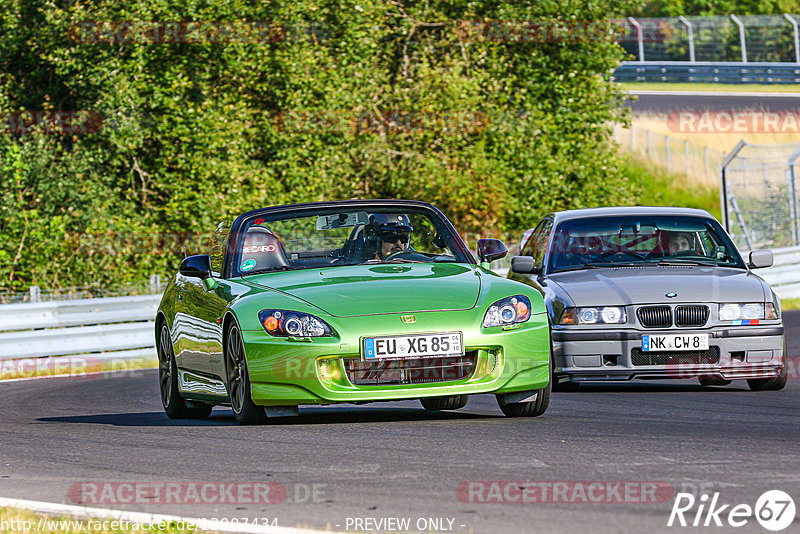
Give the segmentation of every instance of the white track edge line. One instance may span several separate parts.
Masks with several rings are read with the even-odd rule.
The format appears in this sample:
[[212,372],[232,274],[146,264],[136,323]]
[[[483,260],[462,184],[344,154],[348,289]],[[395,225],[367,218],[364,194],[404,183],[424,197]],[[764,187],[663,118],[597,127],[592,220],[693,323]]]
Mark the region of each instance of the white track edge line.
[[196,526],[198,530],[222,532],[257,534],[317,534],[334,532],[329,530],[317,530],[253,524],[234,524],[217,521],[171,515],[87,507],[72,505],[0,497],[0,507],[12,507],[45,514],[63,514],[82,519],[106,519],[141,523],[150,525],[165,522],[176,522],[191,523]]

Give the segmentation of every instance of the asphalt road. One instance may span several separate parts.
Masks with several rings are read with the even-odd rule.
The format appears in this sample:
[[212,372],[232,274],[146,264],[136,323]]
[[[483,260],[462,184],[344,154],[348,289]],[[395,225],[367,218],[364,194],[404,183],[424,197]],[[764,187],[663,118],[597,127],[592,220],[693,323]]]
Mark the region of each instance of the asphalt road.
[[654,94],[640,94],[627,102],[634,114],[643,114],[660,115],[682,110],[703,111],[757,110],[764,111],[789,111],[800,112],[800,95],[763,95],[743,94],[727,96],[721,96],[714,93],[696,94],[665,93],[661,92]]
[[[341,530],[363,530],[367,519],[409,518],[411,532],[430,518],[440,518],[456,532],[674,532],[688,529],[666,526],[673,503],[673,492],[687,491],[698,496],[719,492],[719,504],[753,504],[764,491],[778,488],[791,494],[800,507],[800,435],[798,431],[800,340],[800,312],[789,312],[789,347],[793,368],[789,385],[782,392],[750,392],[743,381],[724,388],[700,388],[694,380],[591,387],[579,392],[554,394],[548,413],[532,420],[503,418],[492,396],[474,396],[463,411],[436,414],[423,411],[416,402],[309,408],[302,409],[300,416],[256,427],[236,426],[228,409],[216,409],[208,422],[169,421],[160,408],[155,370],[95,378],[69,378],[0,383],[0,496],[70,504],[81,497],[69,489],[95,487],[100,492],[112,485],[86,486],[93,482],[206,482],[271,483],[287,491],[287,499],[271,504],[210,504],[108,503],[101,506],[199,517],[258,518],[284,526],[332,527]],[[657,502],[620,502],[615,492],[608,493],[610,502],[586,503],[571,489],[564,503],[481,503],[502,485],[486,485],[469,495],[456,492],[470,481],[588,481],[660,483],[669,493],[655,492]],[[753,518],[735,532],[765,532]],[[800,531],[799,520],[784,532]],[[691,523],[697,506],[685,515]]]

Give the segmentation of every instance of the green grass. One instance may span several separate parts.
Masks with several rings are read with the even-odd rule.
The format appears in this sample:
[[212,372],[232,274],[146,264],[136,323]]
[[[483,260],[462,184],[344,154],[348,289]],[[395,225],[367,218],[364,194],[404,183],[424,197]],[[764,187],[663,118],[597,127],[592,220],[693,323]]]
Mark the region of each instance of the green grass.
[[800,310],[800,298],[789,298],[785,299],[781,299],[781,304],[782,310]]
[[620,84],[625,91],[639,90],[658,91],[698,91],[721,92],[766,92],[797,93],[800,89],[800,85],[796,84],[776,84],[772,85],[762,84],[742,84],[704,83],[673,83],[627,82]]
[[685,175],[668,172],[664,169],[639,156],[631,154],[624,154],[625,162],[625,172],[629,179],[631,187],[637,191],[636,204],[644,206],[667,206],[697,208],[707,210],[719,220],[721,213],[718,187],[694,183],[690,185]]

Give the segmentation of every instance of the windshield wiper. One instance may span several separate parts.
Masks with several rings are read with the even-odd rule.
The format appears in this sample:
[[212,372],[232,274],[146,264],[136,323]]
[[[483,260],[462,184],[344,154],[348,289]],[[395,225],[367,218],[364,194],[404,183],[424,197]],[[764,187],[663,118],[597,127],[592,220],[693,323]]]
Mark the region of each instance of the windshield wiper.
[[590,269],[594,269],[596,265],[592,263],[588,263],[578,266],[569,267],[565,268],[561,268],[554,272],[564,272],[581,270]]
[[697,265],[717,267],[716,263],[708,261],[679,258],[674,259],[663,259],[658,262],[658,265]]
[[299,267],[283,266],[279,266],[277,267],[267,268],[263,268],[250,271],[243,273],[242,276],[247,276],[257,274],[261,274],[273,272],[282,271],[296,270],[300,269]]
[[388,261],[376,259],[371,259],[361,263],[363,265],[393,264],[406,263],[427,263],[419,260],[404,259],[402,258],[396,258]]
[[593,263],[594,267],[614,268],[615,267],[637,267],[642,266],[642,261],[636,262],[615,262],[597,263]]
[[636,267],[643,266],[643,262],[616,262],[594,263],[588,263],[578,266],[570,267],[559,269],[554,272],[562,272],[582,270],[588,269],[605,268],[630,267]]

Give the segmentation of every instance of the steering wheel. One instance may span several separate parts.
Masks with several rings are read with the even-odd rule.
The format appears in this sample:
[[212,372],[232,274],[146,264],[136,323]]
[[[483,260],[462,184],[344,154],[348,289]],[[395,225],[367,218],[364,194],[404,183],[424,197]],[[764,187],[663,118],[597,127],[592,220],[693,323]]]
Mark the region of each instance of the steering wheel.
[[382,261],[389,261],[409,252],[406,250],[402,250],[392,253],[391,253],[383,258]]
[[690,249],[689,250],[685,250],[677,251],[675,253],[667,257],[684,257],[691,256],[698,257],[703,255],[694,250]]
[[402,256],[406,259],[417,262],[426,263],[431,262],[431,258],[422,253],[415,250],[409,249],[405,249],[407,250],[398,251],[390,254],[383,258],[383,262],[391,261]]

